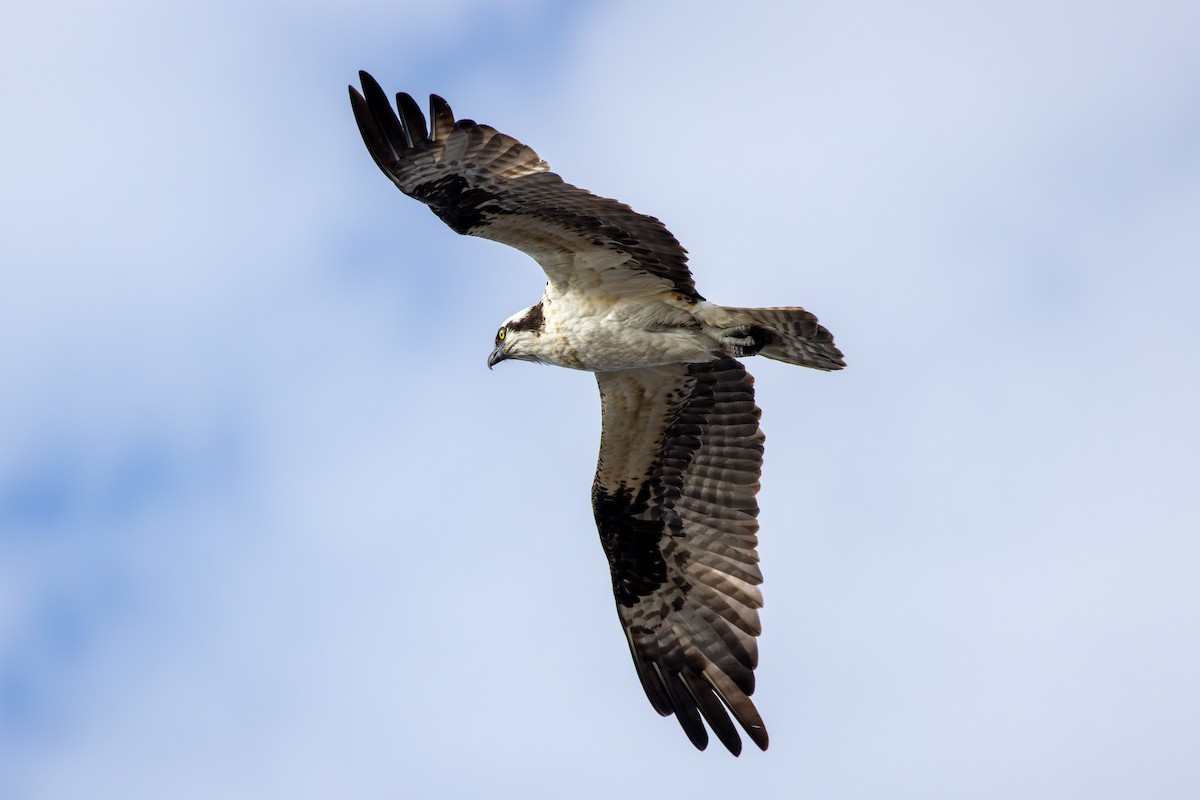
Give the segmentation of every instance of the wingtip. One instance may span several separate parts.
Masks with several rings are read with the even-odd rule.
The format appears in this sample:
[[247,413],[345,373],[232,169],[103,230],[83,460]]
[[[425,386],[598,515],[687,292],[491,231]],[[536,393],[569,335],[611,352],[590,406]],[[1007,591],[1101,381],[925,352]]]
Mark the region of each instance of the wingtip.
[[[680,723],[686,735],[695,748],[700,751],[704,751],[708,748],[709,740],[707,730],[701,726],[700,728],[696,729],[681,721]],[[677,712],[676,717],[680,716]]]
[[429,124],[431,138],[435,141],[440,141],[450,134],[454,127],[454,117],[450,105],[440,96],[436,94],[430,94],[430,103]]
[[398,92],[395,96],[397,110],[405,132],[410,147],[422,144],[428,139],[428,130],[425,118],[415,100],[408,93]]
[[754,730],[748,730],[747,733],[751,739],[762,751],[767,751],[769,744],[769,738],[765,728],[759,728]]
[[769,740],[766,726],[749,696],[753,689],[752,684],[744,689],[736,684],[731,678],[722,671],[714,667],[703,672],[703,677],[754,744],[764,751],[768,748]]
[[363,96],[369,98],[373,95],[386,97],[379,83],[374,79],[372,75],[364,70],[360,70],[358,73]]

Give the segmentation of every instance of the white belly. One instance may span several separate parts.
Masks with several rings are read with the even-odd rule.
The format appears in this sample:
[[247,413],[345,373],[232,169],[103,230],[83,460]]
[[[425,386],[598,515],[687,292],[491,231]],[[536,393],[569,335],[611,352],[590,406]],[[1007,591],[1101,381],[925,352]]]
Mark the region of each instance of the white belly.
[[658,303],[618,303],[602,310],[560,299],[550,306],[546,318],[546,330],[539,343],[540,356],[545,362],[565,367],[595,372],[713,360],[718,347],[715,341],[703,333],[690,313],[678,308]]

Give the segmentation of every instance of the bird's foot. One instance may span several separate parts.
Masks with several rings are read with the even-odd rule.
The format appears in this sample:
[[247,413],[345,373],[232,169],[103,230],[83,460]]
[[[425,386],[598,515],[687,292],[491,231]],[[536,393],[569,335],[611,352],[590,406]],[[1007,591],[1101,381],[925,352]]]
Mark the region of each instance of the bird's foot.
[[751,325],[742,325],[722,330],[719,339],[726,352],[733,357],[743,357],[758,354],[771,340],[771,335],[767,330]]

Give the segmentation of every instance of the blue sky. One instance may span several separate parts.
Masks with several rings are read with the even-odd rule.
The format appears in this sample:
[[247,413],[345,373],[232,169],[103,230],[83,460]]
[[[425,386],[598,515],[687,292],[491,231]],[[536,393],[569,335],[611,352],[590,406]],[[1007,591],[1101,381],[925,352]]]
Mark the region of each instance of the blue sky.
[[[730,792],[761,797],[1192,797],[1200,787],[1197,531],[1200,249],[1200,11],[1191,3],[777,4],[472,2],[362,3],[213,3],[188,9],[149,3],[47,3],[9,10],[0,34],[3,98],[0,271],[0,788],[2,797],[598,797]],[[701,292],[726,305],[804,304],[835,332],[851,366],[835,376],[752,360],[767,439],[761,515],[765,603],[757,701],[773,737],[769,753],[695,753],[674,721],[658,719],[641,693],[619,629],[588,502],[598,436],[598,395],[590,376],[524,364],[484,367],[497,323],[537,299],[543,278],[528,258],[489,242],[456,236],[382,178],[361,145],[345,94],[361,68],[393,90],[444,95],[456,111],[522,138],[568,180],[662,218],[689,250]]]

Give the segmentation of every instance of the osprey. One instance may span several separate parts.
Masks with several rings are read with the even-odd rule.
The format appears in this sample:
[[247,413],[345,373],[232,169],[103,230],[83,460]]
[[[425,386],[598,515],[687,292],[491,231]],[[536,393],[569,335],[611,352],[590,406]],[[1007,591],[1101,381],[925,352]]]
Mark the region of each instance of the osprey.
[[602,400],[602,432],[591,504],[609,566],[617,609],[640,681],[654,709],[663,716],[674,714],[692,743],[701,750],[709,743],[704,720],[729,751],[739,755],[742,743],[729,712],[759,749],[767,749],[768,733],[752,701],[762,598],[756,534],[763,441],[751,377],[737,358],[756,355],[821,370],[836,370],[846,365],[830,333],[802,308],[737,309],[708,303],[696,290],[682,247],[660,221],[564,182],[530,147],[492,128],[466,119],[456,121],[446,101],[431,95],[428,123],[412,96],[397,93],[395,111],[375,79],[360,71],[363,95],[350,86],[350,99],[360,132],[376,164],[404,193],[428,205],[453,231],[503,242],[532,256],[546,272],[547,285],[539,302],[509,317],[498,330],[487,366],[514,358],[594,372]]

